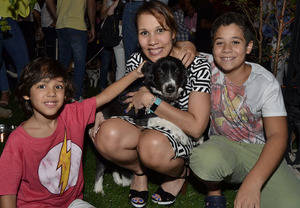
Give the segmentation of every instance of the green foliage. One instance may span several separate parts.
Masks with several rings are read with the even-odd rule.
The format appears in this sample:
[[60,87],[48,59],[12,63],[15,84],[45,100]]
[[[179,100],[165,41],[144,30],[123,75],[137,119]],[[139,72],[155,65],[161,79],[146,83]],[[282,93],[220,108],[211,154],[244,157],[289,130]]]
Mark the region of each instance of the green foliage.
[[1,19],[0,22],[0,27],[2,32],[6,32],[10,30],[11,28],[8,24],[6,20],[5,19]]

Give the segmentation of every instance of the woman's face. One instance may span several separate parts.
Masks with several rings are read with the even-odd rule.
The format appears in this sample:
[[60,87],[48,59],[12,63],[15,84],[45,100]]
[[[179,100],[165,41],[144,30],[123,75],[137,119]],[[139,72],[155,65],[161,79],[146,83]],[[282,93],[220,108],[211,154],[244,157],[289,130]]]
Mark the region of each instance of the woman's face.
[[[156,62],[159,58],[166,57],[170,53],[173,47],[173,39],[175,38],[175,34],[171,32],[167,26],[166,25],[163,27],[154,16],[150,14],[144,13],[139,16],[137,22],[138,34],[138,38],[140,46],[143,52],[152,62]],[[164,23],[165,25],[165,20]]]

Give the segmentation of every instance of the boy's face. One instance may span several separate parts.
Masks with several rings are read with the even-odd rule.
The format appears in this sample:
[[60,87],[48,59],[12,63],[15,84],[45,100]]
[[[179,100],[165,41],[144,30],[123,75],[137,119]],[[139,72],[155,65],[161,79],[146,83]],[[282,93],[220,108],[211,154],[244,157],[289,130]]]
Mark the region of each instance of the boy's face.
[[214,36],[213,45],[213,52],[214,60],[219,67],[226,73],[230,73],[238,71],[244,68],[245,56],[250,53],[252,49],[253,43],[251,40],[247,46],[245,41],[244,34],[242,30],[237,24],[231,24],[226,26],[220,26],[216,32]]
[[50,117],[55,116],[60,109],[64,103],[65,95],[65,89],[63,79],[60,77],[52,79],[48,78],[44,79],[32,86],[30,90],[30,97],[26,96],[24,96],[25,101],[26,100],[30,100],[33,111],[35,116]]

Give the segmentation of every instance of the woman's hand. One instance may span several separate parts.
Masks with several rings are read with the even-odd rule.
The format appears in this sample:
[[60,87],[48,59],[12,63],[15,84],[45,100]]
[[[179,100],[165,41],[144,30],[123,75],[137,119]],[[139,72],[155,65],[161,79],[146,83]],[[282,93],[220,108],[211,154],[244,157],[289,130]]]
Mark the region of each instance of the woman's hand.
[[134,92],[130,92],[127,94],[128,98],[123,102],[128,103],[130,104],[126,110],[127,113],[133,106],[135,109],[136,114],[140,108],[141,109],[145,107],[147,108],[153,104],[155,96],[151,94],[147,88],[145,87],[141,87],[138,91]]

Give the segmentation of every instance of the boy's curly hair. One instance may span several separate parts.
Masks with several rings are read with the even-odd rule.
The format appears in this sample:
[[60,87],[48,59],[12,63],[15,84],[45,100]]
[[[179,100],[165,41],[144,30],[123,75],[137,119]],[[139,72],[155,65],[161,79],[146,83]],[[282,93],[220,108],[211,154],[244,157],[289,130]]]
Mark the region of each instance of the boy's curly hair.
[[71,79],[68,74],[66,69],[57,61],[47,57],[42,57],[36,59],[27,65],[25,67],[22,72],[16,91],[16,95],[19,102],[26,112],[32,114],[33,110],[30,101],[25,101],[24,96],[30,97],[30,90],[32,86],[39,82],[43,79],[47,78],[52,79],[59,77],[63,78],[65,89],[65,101],[68,102],[73,96],[74,90]]
[[211,39],[214,40],[214,37],[217,30],[222,26],[227,26],[231,24],[235,24],[240,27],[243,32],[245,40],[247,45],[249,42],[254,40],[254,37],[253,28],[248,21],[245,16],[239,13],[233,12],[229,12],[220,16],[213,22],[211,30]]

